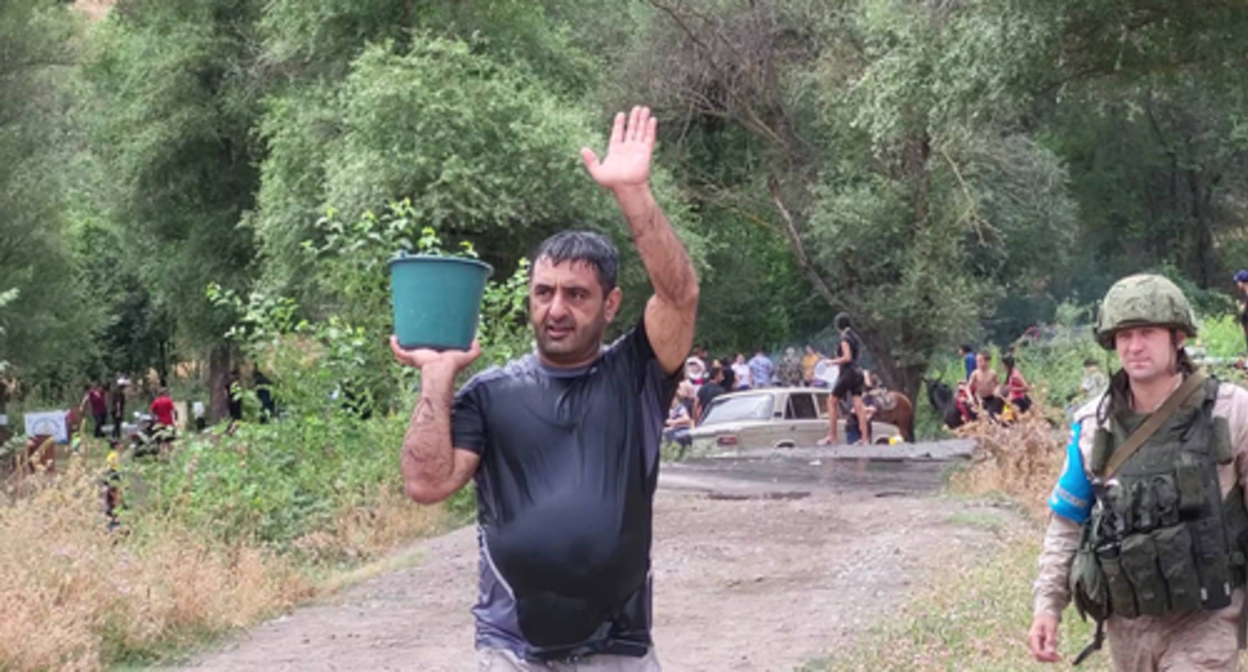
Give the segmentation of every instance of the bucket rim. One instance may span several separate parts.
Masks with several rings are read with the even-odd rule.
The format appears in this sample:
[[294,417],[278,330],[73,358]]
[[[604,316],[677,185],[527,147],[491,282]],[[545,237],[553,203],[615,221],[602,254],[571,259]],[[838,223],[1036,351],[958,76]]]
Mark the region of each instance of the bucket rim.
[[491,265],[478,259],[463,257],[419,254],[409,254],[405,252],[400,252],[397,256],[393,257],[387,261],[387,265],[391,267],[398,263],[416,261],[424,262],[428,261],[437,262],[444,262],[465,263],[471,265],[475,265],[484,268],[488,273],[492,275],[494,269]]

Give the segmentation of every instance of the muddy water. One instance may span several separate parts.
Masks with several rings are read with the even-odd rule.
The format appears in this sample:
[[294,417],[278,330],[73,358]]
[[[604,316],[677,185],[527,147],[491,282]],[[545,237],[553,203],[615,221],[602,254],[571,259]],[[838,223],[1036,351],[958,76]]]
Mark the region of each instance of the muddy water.
[[944,442],[896,447],[782,449],[746,452],[690,459],[683,462],[662,465],[660,485],[670,489],[728,493],[753,493],[758,495],[811,491],[882,496],[931,494],[940,490],[944,483],[946,474],[969,458],[972,445],[968,442]]

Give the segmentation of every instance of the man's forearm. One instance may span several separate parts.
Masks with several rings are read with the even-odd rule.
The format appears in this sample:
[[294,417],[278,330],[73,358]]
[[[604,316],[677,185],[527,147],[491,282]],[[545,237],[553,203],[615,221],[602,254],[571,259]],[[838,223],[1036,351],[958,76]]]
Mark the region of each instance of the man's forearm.
[[433,494],[452,479],[454,471],[454,454],[452,446],[450,420],[453,397],[454,372],[431,368],[422,371],[420,396],[414,409],[403,441],[401,465],[408,494],[418,501],[437,498]]
[[647,186],[643,186],[626,190],[622,189],[615,192],[616,199],[629,224],[636,247],[650,278],[656,294],[666,303],[677,306],[688,305],[697,300],[697,280],[692,263],[683,244],[679,239]]
[[1039,573],[1033,585],[1033,615],[1051,614],[1060,620],[1061,613],[1070,602],[1069,576],[1072,564],[1078,549],[1080,530],[1079,525],[1055,514],[1050,514],[1039,562]]

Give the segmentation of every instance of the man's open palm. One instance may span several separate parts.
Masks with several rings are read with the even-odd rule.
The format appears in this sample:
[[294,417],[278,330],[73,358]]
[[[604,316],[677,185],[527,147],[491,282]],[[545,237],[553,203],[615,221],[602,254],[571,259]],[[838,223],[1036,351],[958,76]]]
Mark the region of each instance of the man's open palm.
[[650,109],[643,107],[634,107],[627,117],[621,111],[615,118],[606,157],[600,162],[596,154],[589,148],[582,148],[582,157],[591,176],[603,187],[614,190],[647,184],[650,166],[651,155],[655,140],[657,120],[650,116]]

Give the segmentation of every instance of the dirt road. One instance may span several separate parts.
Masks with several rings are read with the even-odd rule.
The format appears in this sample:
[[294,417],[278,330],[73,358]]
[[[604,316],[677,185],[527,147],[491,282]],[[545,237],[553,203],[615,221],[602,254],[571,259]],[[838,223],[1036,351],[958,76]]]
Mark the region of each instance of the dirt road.
[[[944,461],[852,461],[812,451],[795,454],[665,465],[656,507],[654,559],[656,649],[668,671],[788,670],[843,647],[943,567],[974,562],[973,550],[991,551],[999,542],[993,530],[1019,520],[1012,512],[986,504],[937,495]],[[261,625],[233,643],[191,661],[184,670],[382,670],[461,671],[474,669],[471,605],[475,598],[476,556],[475,530],[467,528],[416,544],[404,551],[411,565],[374,578],[278,620]]]

